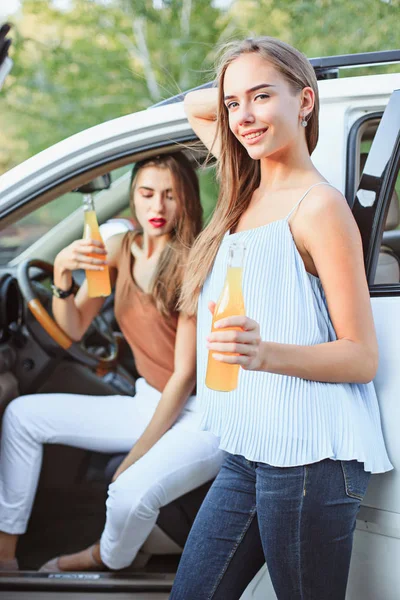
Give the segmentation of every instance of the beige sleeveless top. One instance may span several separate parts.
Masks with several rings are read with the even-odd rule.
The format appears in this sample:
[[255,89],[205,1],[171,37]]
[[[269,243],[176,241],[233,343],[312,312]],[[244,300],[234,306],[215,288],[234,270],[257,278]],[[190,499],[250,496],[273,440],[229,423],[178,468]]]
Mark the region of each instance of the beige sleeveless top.
[[151,295],[144,292],[135,282],[133,276],[133,264],[134,258],[131,252],[131,245],[137,232],[127,232],[123,238],[115,290],[115,316],[121,330],[133,353],[138,372],[152,386],[161,392],[174,371],[174,355],[178,313],[173,314],[169,319],[160,314]]

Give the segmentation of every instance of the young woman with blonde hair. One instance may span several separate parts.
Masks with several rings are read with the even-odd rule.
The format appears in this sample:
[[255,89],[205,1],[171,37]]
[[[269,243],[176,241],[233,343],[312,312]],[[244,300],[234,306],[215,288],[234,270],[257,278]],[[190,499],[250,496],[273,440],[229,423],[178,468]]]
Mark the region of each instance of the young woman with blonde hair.
[[[57,254],[54,267],[54,284],[65,292],[70,288],[74,269],[101,270],[107,261],[115,290],[115,316],[134,356],[137,369],[141,376],[137,381],[135,396],[98,396],[67,394],[36,394],[20,397],[9,404],[4,417],[1,441],[0,474],[0,570],[16,569],[15,551],[18,535],[25,532],[32,506],[40,471],[44,443],[59,443],[99,452],[128,453],[116,471],[109,489],[105,527],[100,541],[77,553],[52,559],[41,569],[46,572],[96,570],[106,567],[120,569],[130,565],[155,524],[160,508],[215,476],[220,466],[222,454],[216,438],[210,432],[198,431],[194,392],[196,365],[195,321],[177,310],[177,305],[187,253],[203,224],[197,176],[188,159],[181,152],[151,158],[136,164],[133,171],[131,191],[131,209],[141,229],[111,237],[106,248],[96,241],[77,240]],[[90,298],[85,281],[77,294],[53,298],[53,313],[58,324],[75,340],[79,340],[103,306],[104,298]]]
[[[318,139],[318,88],[313,68],[301,53],[279,40],[265,37],[228,44],[222,56],[218,72],[218,88],[190,92],[185,101],[188,118],[198,136],[219,160],[220,197],[212,220],[193,246],[181,299],[182,310],[198,316],[197,348],[198,366],[197,390],[202,412],[202,427],[220,437],[220,447],[229,453],[200,510],[186,544],[170,600],[238,599],[265,559],[278,600],[344,600],[356,517],[371,474],[392,469],[383,441],[378,404],[372,383],[378,364],[377,345],[358,229],[344,197],[318,173],[310,158]],[[229,249],[232,243],[245,245],[243,288],[246,316],[233,316],[217,322],[218,330],[210,334],[212,314],[225,277]],[[238,389],[226,394],[204,387],[208,352],[219,362],[240,365]]]

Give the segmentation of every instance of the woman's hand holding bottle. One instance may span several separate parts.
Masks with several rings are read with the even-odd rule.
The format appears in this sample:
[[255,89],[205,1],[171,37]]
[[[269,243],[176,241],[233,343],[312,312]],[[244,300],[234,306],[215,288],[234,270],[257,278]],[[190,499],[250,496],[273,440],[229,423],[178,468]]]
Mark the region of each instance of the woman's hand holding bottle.
[[[240,365],[244,370],[260,370],[265,361],[263,344],[261,339],[259,323],[243,315],[225,317],[219,320],[214,323],[214,328],[221,331],[213,331],[207,338],[207,348],[212,354],[213,358],[223,363]],[[209,302],[208,306],[211,313],[214,314],[215,306],[215,302]]]
[[73,282],[72,271],[83,268],[87,272],[95,273],[99,272],[103,273],[107,264],[105,247],[101,242],[89,239],[80,239],[72,243],[58,253],[55,259],[53,277],[54,282],[53,289],[53,314],[57,323],[72,340],[77,341],[81,340],[89,325],[100,309],[99,303],[88,302],[88,291],[83,285],[75,296],[73,290]]
[[73,270],[80,269],[95,271],[103,271],[107,263],[106,256],[107,252],[103,243],[99,241],[90,239],[81,239],[74,242],[59,252],[55,260],[54,267],[55,271],[61,275]]

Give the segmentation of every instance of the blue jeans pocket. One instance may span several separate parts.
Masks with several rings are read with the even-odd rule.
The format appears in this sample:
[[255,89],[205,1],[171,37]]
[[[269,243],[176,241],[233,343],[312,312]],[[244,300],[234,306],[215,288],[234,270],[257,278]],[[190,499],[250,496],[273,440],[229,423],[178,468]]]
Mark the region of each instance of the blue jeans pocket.
[[343,473],[345,489],[347,496],[362,501],[365,495],[371,474],[364,470],[364,464],[355,460],[349,461],[340,461]]

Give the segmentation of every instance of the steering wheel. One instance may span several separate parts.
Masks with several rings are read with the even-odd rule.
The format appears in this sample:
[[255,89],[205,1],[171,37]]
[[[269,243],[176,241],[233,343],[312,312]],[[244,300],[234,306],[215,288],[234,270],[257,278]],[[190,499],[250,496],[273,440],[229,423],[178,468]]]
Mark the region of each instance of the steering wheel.
[[[80,342],[74,342],[59,326],[42,304],[29,273],[32,268],[41,270],[49,277],[53,278],[53,265],[45,261],[34,259],[28,259],[19,264],[17,272],[17,279],[21,293],[29,309],[37,321],[50,337],[55,344],[63,349],[75,360],[99,371],[107,371],[115,367],[118,356],[118,341],[107,321],[98,316],[94,320],[91,326]],[[107,341],[107,356],[100,356],[93,350],[86,347],[85,340],[94,333],[98,334]]]

